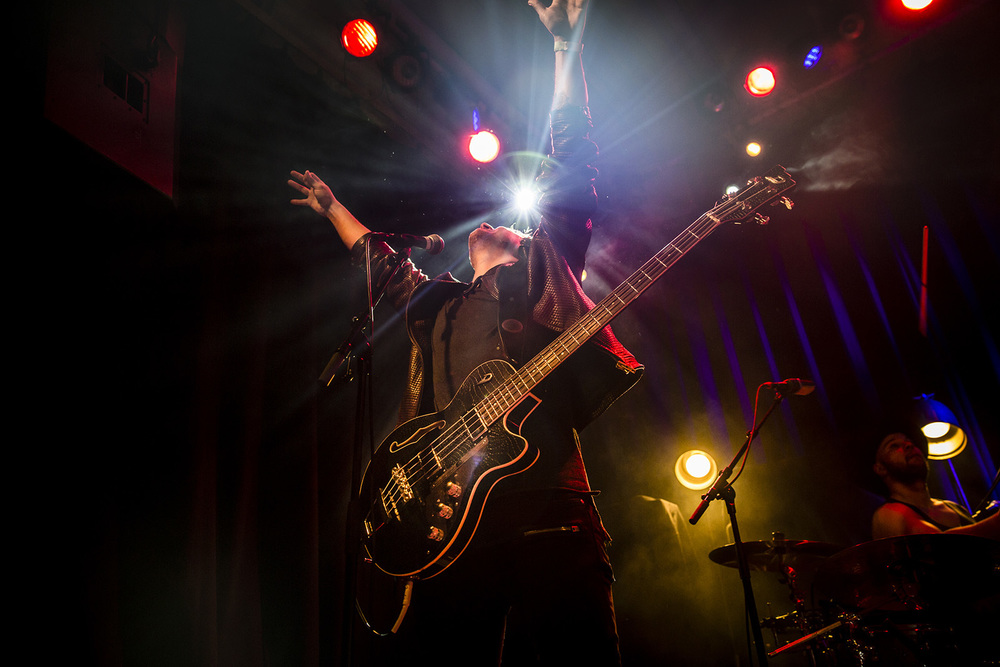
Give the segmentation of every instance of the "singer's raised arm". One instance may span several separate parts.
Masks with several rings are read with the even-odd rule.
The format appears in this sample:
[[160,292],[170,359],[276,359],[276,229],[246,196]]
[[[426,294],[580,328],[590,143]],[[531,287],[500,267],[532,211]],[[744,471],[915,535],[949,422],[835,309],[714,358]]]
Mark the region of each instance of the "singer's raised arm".
[[372,284],[379,284],[383,275],[387,279],[392,274],[392,282],[386,287],[385,298],[400,311],[404,308],[414,288],[429,278],[407,259],[397,271],[389,259],[393,254],[392,250],[384,241],[372,239],[371,231],[356,218],[333,194],[331,189],[316,175],[308,170],[303,173],[293,170],[287,184],[301,194],[303,198],[290,200],[293,205],[308,207],[331,222],[345,246],[351,251],[352,264],[370,269]]
[[289,186],[299,192],[304,198],[290,200],[293,205],[308,207],[330,220],[345,245],[349,250],[365,234],[371,231],[357,220],[351,212],[339,202],[333,194],[331,189],[317,176],[308,170],[303,173],[292,170],[290,173],[293,178],[288,180]]

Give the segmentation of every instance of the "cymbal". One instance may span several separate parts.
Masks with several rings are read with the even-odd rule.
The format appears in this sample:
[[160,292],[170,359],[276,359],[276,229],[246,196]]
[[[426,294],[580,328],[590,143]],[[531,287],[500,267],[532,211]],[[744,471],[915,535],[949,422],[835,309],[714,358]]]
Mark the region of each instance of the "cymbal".
[[[744,542],[743,547],[747,557],[748,566],[752,570],[782,573],[786,567],[800,568],[817,565],[819,561],[842,550],[841,546],[817,541],[793,540],[780,540]],[[738,567],[735,543],[713,549],[709,554],[711,560],[725,566]]]
[[885,538],[847,548],[825,560],[817,571],[815,589],[818,595],[853,610],[920,611],[931,609],[952,609],[984,604],[995,606],[1000,604],[1000,542],[976,536],[952,534],[931,534]]

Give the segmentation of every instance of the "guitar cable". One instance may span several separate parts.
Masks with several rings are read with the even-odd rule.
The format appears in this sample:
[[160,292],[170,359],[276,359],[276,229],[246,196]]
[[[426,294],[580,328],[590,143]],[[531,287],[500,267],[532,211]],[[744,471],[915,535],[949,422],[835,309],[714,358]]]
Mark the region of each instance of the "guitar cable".
[[355,607],[358,614],[363,623],[375,636],[382,637],[387,637],[393,634],[397,633],[407,613],[411,603],[414,579],[408,578],[404,586],[403,597],[399,613],[391,629],[387,632],[380,631],[375,628],[367,618],[363,610],[359,599],[355,598]]
[[397,632],[407,612],[410,605],[414,579],[407,579],[404,589],[403,595],[403,599],[399,615],[390,632],[394,634]]

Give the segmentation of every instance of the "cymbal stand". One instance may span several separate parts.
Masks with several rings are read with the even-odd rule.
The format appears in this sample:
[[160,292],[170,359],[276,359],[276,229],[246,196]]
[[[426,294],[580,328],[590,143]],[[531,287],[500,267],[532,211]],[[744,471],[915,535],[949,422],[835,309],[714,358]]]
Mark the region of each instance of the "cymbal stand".
[[738,568],[743,590],[746,615],[749,620],[759,667],[767,665],[767,653],[763,638],[760,619],[758,615],[750,577],[750,572],[745,548],[740,536],[736,514],[735,502],[736,492],[729,480],[737,463],[747,454],[750,445],[765,422],[780,403],[783,397],[780,392],[776,392],[774,402],[758,424],[749,432],[743,445],[726,468],[720,472],[712,486],[702,497],[702,501],[688,520],[692,525],[696,524],[713,500],[724,499],[731,523]]

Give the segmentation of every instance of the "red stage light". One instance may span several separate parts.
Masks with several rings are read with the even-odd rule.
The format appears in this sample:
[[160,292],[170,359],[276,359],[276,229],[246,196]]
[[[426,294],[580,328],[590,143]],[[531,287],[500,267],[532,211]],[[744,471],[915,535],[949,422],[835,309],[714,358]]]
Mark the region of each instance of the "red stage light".
[[904,8],[914,11],[920,11],[927,8],[934,0],[901,0],[901,3]]
[[364,19],[356,19],[349,22],[343,29],[341,39],[343,45],[347,52],[356,57],[365,57],[374,52],[378,42],[377,34],[373,25]]
[[757,67],[748,74],[745,80],[744,87],[750,94],[759,97],[765,96],[771,93],[775,86],[775,76],[772,70],[766,67]]
[[472,158],[481,163],[487,163],[496,159],[500,152],[500,142],[497,136],[488,130],[482,130],[470,136],[468,147],[468,151]]

